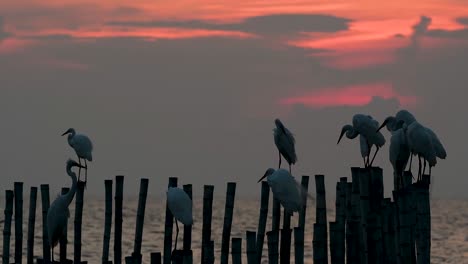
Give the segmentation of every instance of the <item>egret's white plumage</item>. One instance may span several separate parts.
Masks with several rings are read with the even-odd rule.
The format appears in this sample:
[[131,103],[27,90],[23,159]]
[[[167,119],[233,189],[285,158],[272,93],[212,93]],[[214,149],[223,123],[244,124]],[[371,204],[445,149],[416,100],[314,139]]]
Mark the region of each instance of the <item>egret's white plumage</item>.
[[76,190],[77,178],[75,173],[71,170],[74,166],[78,167],[82,166],[76,162],[72,160],[68,160],[66,167],[67,174],[71,177],[72,181],[72,185],[70,189],[67,193],[63,195],[59,195],[52,203],[49,208],[47,214],[47,227],[49,242],[52,252],[52,259],[53,257],[53,249],[58,243],[66,228],[66,223],[69,216],[69,211],[68,207],[72,201],[74,197]]
[[176,220],[176,235],[174,251],[177,249],[177,244],[179,229],[177,222],[178,221],[182,222],[185,225],[193,225],[192,206],[192,201],[185,191],[179,188],[175,187],[169,187],[167,194],[167,204],[169,209]]
[[402,186],[402,181],[403,173],[406,167],[410,157],[410,150],[408,145],[404,127],[392,132],[392,136],[390,140],[389,154],[389,158],[394,170],[394,184],[397,189],[400,189]]
[[285,158],[289,165],[289,171],[291,171],[291,164],[295,164],[297,162],[297,158],[295,150],[295,140],[293,135],[282,123],[279,119],[275,119],[276,128],[273,129],[274,133],[274,140],[275,144],[278,149],[279,153],[279,164],[278,168],[282,167],[281,166],[281,155]]
[[[416,121],[414,121],[408,126],[404,125],[404,129],[406,129],[406,135],[409,148],[411,152],[419,157],[419,165],[418,180],[421,180],[422,175],[425,169],[426,161],[428,162],[430,167],[429,170],[430,172],[432,167],[437,164],[435,148],[433,146],[433,142],[429,132],[428,133],[427,129]],[[421,156],[424,160],[424,169],[421,173]]]
[[[339,137],[337,144],[341,141],[342,137],[346,134],[346,138],[353,139],[360,135],[361,135],[360,140],[361,151],[361,155],[367,155],[367,162],[364,162],[366,167],[371,166],[374,159],[378,151],[385,143],[385,139],[381,133],[377,131],[378,127],[378,122],[370,116],[361,114],[357,114],[353,116],[353,125],[347,125],[343,126],[342,130]],[[370,150],[375,144],[376,150],[373,159],[369,163]],[[367,142],[367,147],[363,146]]]
[[[91,161],[93,160],[92,155],[93,146],[91,141],[88,136],[81,134],[76,133],[75,129],[73,128],[69,128],[66,132],[62,134],[62,136],[67,135],[68,143],[75,151],[76,154],[78,158],[78,163],[81,164],[81,159],[84,159],[86,171],[85,180],[86,182],[87,174],[87,161]],[[79,174],[78,179],[80,175],[81,170],[79,170]]]
[[281,204],[284,208],[286,212],[291,214],[298,211],[302,210],[302,188],[288,171],[284,169],[280,169],[276,170],[270,167],[259,181],[259,182],[267,176],[267,181],[273,193],[274,197],[279,200]]

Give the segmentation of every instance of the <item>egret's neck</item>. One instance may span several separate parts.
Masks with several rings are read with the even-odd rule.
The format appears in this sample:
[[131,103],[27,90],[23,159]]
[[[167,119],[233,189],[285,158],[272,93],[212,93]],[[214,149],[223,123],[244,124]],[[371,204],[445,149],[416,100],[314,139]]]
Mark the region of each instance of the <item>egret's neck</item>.
[[72,201],[76,191],[77,185],[77,178],[75,173],[70,170],[72,169],[67,169],[68,176],[69,175],[72,179],[72,185],[70,189],[64,196],[67,203],[68,206]]
[[357,130],[353,127],[350,125],[345,128],[347,129],[346,136],[347,138],[352,139],[356,138],[359,134]]

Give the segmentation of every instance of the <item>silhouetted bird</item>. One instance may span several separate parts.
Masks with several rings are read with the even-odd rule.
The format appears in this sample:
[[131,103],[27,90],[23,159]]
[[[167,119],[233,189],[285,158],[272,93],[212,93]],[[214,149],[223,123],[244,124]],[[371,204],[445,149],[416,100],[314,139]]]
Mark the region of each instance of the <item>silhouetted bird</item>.
[[289,165],[289,172],[291,172],[291,164],[295,164],[297,162],[297,158],[295,150],[295,140],[293,135],[282,123],[279,119],[275,119],[276,128],[273,129],[274,133],[274,140],[275,144],[278,149],[279,153],[279,162],[278,169],[282,168],[281,167],[281,155],[285,158]]
[[[85,183],[87,180],[87,161],[92,161],[92,154],[93,146],[91,140],[85,135],[81,134],[77,134],[73,128],[69,128],[66,132],[61,135],[63,136],[68,134],[68,142],[70,146],[74,149],[78,158],[78,162],[81,166],[81,159],[84,159],[85,167],[84,165],[85,171]],[[80,180],[81,168],[80,166],[78,180]]]

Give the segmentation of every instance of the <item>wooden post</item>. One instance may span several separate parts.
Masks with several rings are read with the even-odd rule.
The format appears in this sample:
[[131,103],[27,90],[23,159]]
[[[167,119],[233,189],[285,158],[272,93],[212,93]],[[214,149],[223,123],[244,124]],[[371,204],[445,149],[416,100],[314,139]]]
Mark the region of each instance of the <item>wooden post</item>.
[[211,233],[212,211],[212,207],[214,187],[213,185],[205,185],[204,187],[203,206],[203,214],[202,237],[202,263],[204,263],[203,260],[207,259],[205,260],[211,261],[210,257],[205,258],[205,249],[207,249],[211,250],[209,244],[211,240]]
[[15,230],[15,263],[20,264],[22,263],[22,258],[23,224],[23,182],[14,182],[14,200],[15,206],[14,210]]
[[382,227],[381,226],[380,219],[376,212],[371,211],[367,218],[368,229],[368,263],[374,263],[378,264],[380,263],[384,263],[383,254],[382,235],[381,231]]
[[294,230],[294,235],[295,255],[295,264],[303,264],[304,262],[304,229],[303,229],[300,227],[295,227]]
[[82,220],[82,215],[84,200],[84,191],[86,183],[84,182],[78,182],[77,184],[77,188],[75,202],[76,202],[75,206],[74,235],[74,263],[81,263],[81,252]]
[[[173,222],[173,218],[174,218],[168,206],[167,201],[166,202],[166,206],[165,223],[164,244],[164,249],[163,262],[164,264],[168,264],[171,262],[172,250],[172,244]],[[177,181],[178,181],[176,177],[170,177],[169,179],[168,188],[173,187],[177,187]]]
[[202,263],[210,264],[214,264],[214,242],[215,241],[211,240],[207,242],[206,242],[204,246],[204,250],[201,252],[204,252],[204,258],[202,261]]
[[114,264],[122,264],[122,229],[123,217],[122,219],[123,213],[122,209],[123,207],[123,194],[124,180],[124,176],[118,175],[115,179],[116,183],[115,188],[116,186],[115,193],[115,204],[114,227]]
[[[68,224],[68,219],[66,219],[64,232],[62,236],[59,241],[60,245],[60,255],[59,260],[60,258],[60,263],[67,263],[67,238],[68,232],[67,228]],[[66,194],[69,190],[69,188],[67,187],[63,187],[61,191],[61,195],[62,195]]]
[[361,226],[361,238],[362,236],[361,244],[361,263],[366,264],[368,263],[368,258],[367,235],[367,217],[369,213],[370,209],[369,198],[370,176],[370,168],[361,168],[359,172],[359,184],[360,194]]
[[150,256],[150,263],[153,264],[161,264],[161,253],[159,252],[154,252],[156,253],[151,253]]
[[279,201],[275,196],[273,193],[272,217],[272,231],[276,231],[277,233],[277,239],[272,242],[276,242],[276,244],[269,244],[269,248],[272,247],[276,247],[276,251],[275,249],[274,252],[278,252],[278,257],[279,255],[279,243],[280,225],[281,209],[281,205]]
[[351,210],[348,224],[349,228],[346,230],[347,234],[347,238],[349,238],[347,245],[347,263],[360,263],[360,255],[362,242],[360,217],[360,199],[359,178],[360,168],[356,167],[352,167],[351,170],[352,177],[351,192]]
[[316,205],[316,224],[314,224],[314,236],[313,240],[314,256],[314,260],[319,261],[315,263],[328,263],[328,253],[327,247],[328,243],[327,234],[327,222],[326,199],[325,186],[324,179],[324,175],[315,175],[316,187],[316,198],[317,196]]
[[283,227],[281,230],[280,252],[280,263],[283,264],[288,264],[290,263],[291,241],[291,231],[292,233],[291,226],[291,213],[286,212],[286,210],[283,210]]
[[106,180],[104,181],[105,189],[105,225],[104,227],[103,246],[102,264],[109,262],[109,249],[111,232],[112,220],[112,189],[113,181],[111,180]]
[[250,264],[257,264],[257,260],[256,253],[257,255],[256,246],[256,232],[252,231],[246,231],[246,237],[247,259],[247,263]]
[[47,184],[41,184],[40,188],[41,188],[42,213],[42,223],[43,251],[43,260],[45,263],[49,263],[51,259],[51,254],[49,241],[48,237],[47,218],[47,213],[50,205],[49,190],[49,185]]
[[339,263],[338,256],[337,241],[338,243],[337,236],[337,229],[338,223],[336,222],[329,222],[329,226],[330,234],[329,232],[330,238],[330,245],[329,243],[330,249],[330,259],[332,264],[336,264]]
[[236,184],[235,182],[227,182],[227,188],[225,206],[225,211],[223,229],[222,235],[221,250],[221,264],[228,264],[229,256],[229,246],[231,231],[235,198]]
[[394,219],[392,208],[392,203],[390,198],[385,198],[383,202],[382,221],[382,230],[384,255],[384,259],[386,259],[388,263],[397,263],[395,244],[395,240]]
[[345,263],[345,237],[346,213],[346,198],[347,178],[342,176],[337,184],[336,193],[336,216],[335,220],[336,224],[335,229],[335,234],[336,242],[335,240],[336,250],[336,263]]
[[146,178],[142,178],[140,184],[139,200],[138,201],[137,215],[135,233],[134,250],[132,256],[134,263],[141,263],[142,260],[141,249],[144,222],[145,212],[146,203],[149,180]]
[[5,204],[6,202],[4,213],[5,217],[3,235],[3,253],[2,262],[3,264],[7,264],[9,263],[10,253],[10,245],[11,227],[11,223],[13,212],[14,195],[14,191],[10,190],[6,190],[5,193]]
[[267,237],[268,247],[268,256],[269,264],[278,264],[278,255],[279,257],[278,249],[279,231],[277,230],[273,230],[266,233]]
[[406,188],[398,191],[394,191],[394,196],[397,203],[398,216],[399,224],[399,231],[398,229],[399,237],[399,241],[400,263],[411,263],[412,258],[411,247],[411,230],[409,218],[408,213],[409,215],[409,201],[408,201],[410,197],[409,190]]
[[263,247],[266,228],[267,217],[268,215],[269,193],[269,186],[267,182],[266,181],[262,181],[261,188],[261,199],[260,212],[258,226],[256,246],[257,248],[257,263],[260,264],[263,253]]
[[430,263],[431,236],[431,220],[429,188],[430,184],[430,175],[423,175],[421,184],[420,191],[419,199],[417,200],[418,204],[417,208],[418,214],[419,240],[419,246],[420,254],[418,254],[418,264],[423,263]]
[[232,263],[235,264],[241,264],[242,262],[242,238],[234,238],[233,236],[231,245],[232,247],[231,251],[232,255]]
[[[184,225],[184,232],[183,245],[183,249],[188,252],[189,251],[191,251],[192,230],[192,225]],[[187,185],[183,185],[183,188],[185,192],[186,192],[190,199],[192,199],[192,185],[190,184],[185,184]]]
[[[297,264],[300,260],[304,261],[304,242],[305,222],[307,205],[308,191],[309,180],[309,176],[304,175],[301,180],[302,194],[302,209],[299,213],[299,218],[298,223],[299,231],[294,230],[295,246],[295,260]],[[296,232],[299,232],[303,234],[296,234]]]
[[29,212],[28,225],[27,251],[27,264],[33,264],[34,262],[34,244],[35,222],[36,206],[37,196],[37,187],[31,187],[30,190]]

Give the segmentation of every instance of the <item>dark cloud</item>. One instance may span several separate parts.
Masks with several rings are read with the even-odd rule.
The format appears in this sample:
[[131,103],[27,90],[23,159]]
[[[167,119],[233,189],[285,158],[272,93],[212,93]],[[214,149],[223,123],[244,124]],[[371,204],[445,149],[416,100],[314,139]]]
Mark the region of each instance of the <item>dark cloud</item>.
[[0,42],[5,39],[9,37],[10,35],[11,37],[11,34],[5,31],[5,27],[4,20],[2,16],[0,16]]
[[441,38],[451,38],[468,39],[468,28],[464,28],[466,29],[454,30],[447,30],[437,29],[431,30],[427,32],[427,36]]
[[261,34],[269,34],[273,35],[294,33],[303,31],[310,32],[333,32],[348,29],[349,19],[326,15],[279,14],[275,15],[261,16],[248,18],[242,22],[230,24],[216,24],[198,20],[186,21],[115,21],[107,23],[110,25],[121,26],[144,27],[171,27],[198,28],[220,30],[232,30],[249,32]]
[[456,19],[457,22],[463,25],[467,25],[468,27],[468,17],[460,17]]

